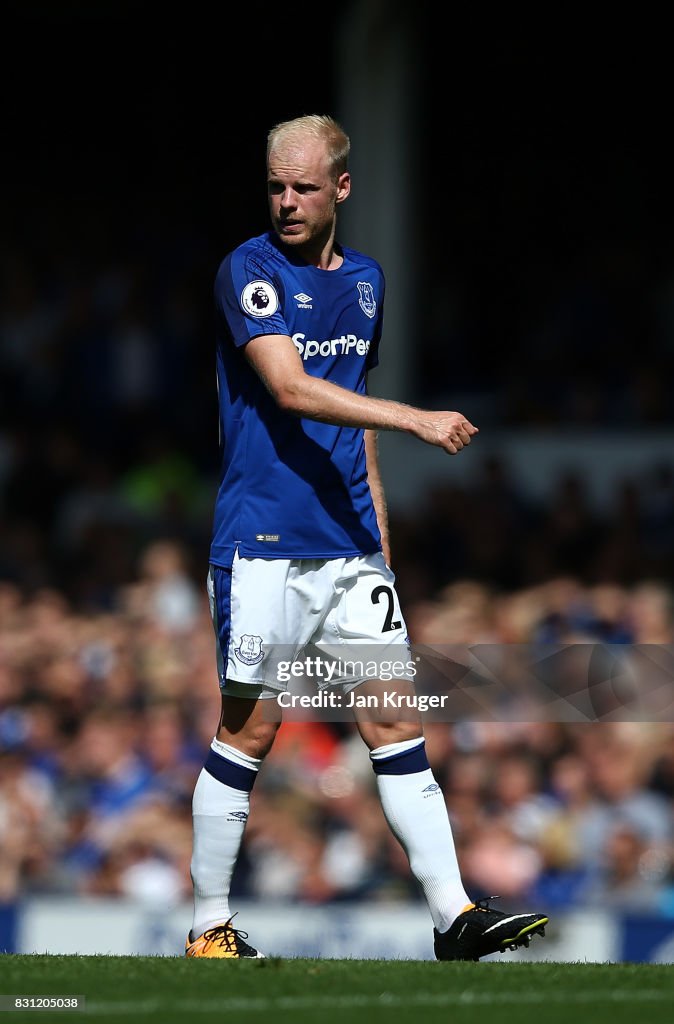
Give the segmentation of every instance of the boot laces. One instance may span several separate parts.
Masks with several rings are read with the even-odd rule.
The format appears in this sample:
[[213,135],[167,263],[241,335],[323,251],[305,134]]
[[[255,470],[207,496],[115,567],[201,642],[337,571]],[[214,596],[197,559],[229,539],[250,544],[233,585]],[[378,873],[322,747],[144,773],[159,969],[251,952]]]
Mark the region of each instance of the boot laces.
[[206,930],[203,934],[203,936],[207,943],[214,943],[224,948],[231,953],[237,953],[241,952],[242,948],[250,948],[245,940],[248,938],[248,933],[242,930],[234,928],[231,922],[236,914],[231,916],[226,923],[218,925]]

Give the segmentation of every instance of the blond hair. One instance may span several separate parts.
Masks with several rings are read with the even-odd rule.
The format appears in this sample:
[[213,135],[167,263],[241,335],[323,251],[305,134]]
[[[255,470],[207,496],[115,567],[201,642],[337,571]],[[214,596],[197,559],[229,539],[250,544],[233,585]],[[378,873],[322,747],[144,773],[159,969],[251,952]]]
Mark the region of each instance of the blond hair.
[[267,162],[269,160],[272,150],[281,142],[298,140],[308,136],[325,142],[332,174],[336,178],[348,169],[348,160],[350,149],[350,139],[339,123],[329,115],[314,115],[303,116],[276,124],[268,133],[267,144]]

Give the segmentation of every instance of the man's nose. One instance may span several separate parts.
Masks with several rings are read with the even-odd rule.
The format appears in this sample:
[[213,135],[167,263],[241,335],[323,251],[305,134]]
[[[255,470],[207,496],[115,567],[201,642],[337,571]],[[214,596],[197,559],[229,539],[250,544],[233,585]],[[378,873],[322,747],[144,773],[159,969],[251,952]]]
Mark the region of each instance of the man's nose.
[[296,206],[296,198],[295,194],[293,190],[287,187],[284,191],[281,197],[281,206],[285,208],[292,207]]

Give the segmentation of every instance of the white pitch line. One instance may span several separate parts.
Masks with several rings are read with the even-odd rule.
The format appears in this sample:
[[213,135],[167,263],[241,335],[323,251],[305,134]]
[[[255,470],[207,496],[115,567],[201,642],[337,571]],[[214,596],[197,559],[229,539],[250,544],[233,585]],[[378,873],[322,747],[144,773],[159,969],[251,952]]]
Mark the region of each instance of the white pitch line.
[[396,1008],[434,1006],[478,1005],[575,1003],[580,1004],[661,1002],[673,1000],[672,992],[654,989],[640,990],[612,990],[550,994],[531,992],[505,992],[501,994],[466,991],[458,993],[421,993],[405,995],[384,992],[377,996],[372,995],[332,997],[326,996],[232,997],[214,1000],[171,999],[169,1003],[159,998],[147,998],[136,1001],[114,1002],[86,1001],[86,1013],[120,1015],[146,1013],[168,1010],[187,1013],[260,1012],[279,1010],[304,1010],[374,1008],[383,1006]]

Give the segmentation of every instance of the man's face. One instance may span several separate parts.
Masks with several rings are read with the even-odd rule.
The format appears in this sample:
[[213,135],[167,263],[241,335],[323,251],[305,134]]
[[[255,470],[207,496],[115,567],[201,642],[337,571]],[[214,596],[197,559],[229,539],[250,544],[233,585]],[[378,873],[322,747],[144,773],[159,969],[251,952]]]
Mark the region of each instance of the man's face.
[[349,175],[345,172],[336,180],[331,173],[325,146],[321,141],[308,138],[282,141],[272,150],[268,163],[267,174],[269,205],[272,224],[283,243],[298,248],[319,244],[329,237],[334,221],[336,204],[346,198],[349,192]]

